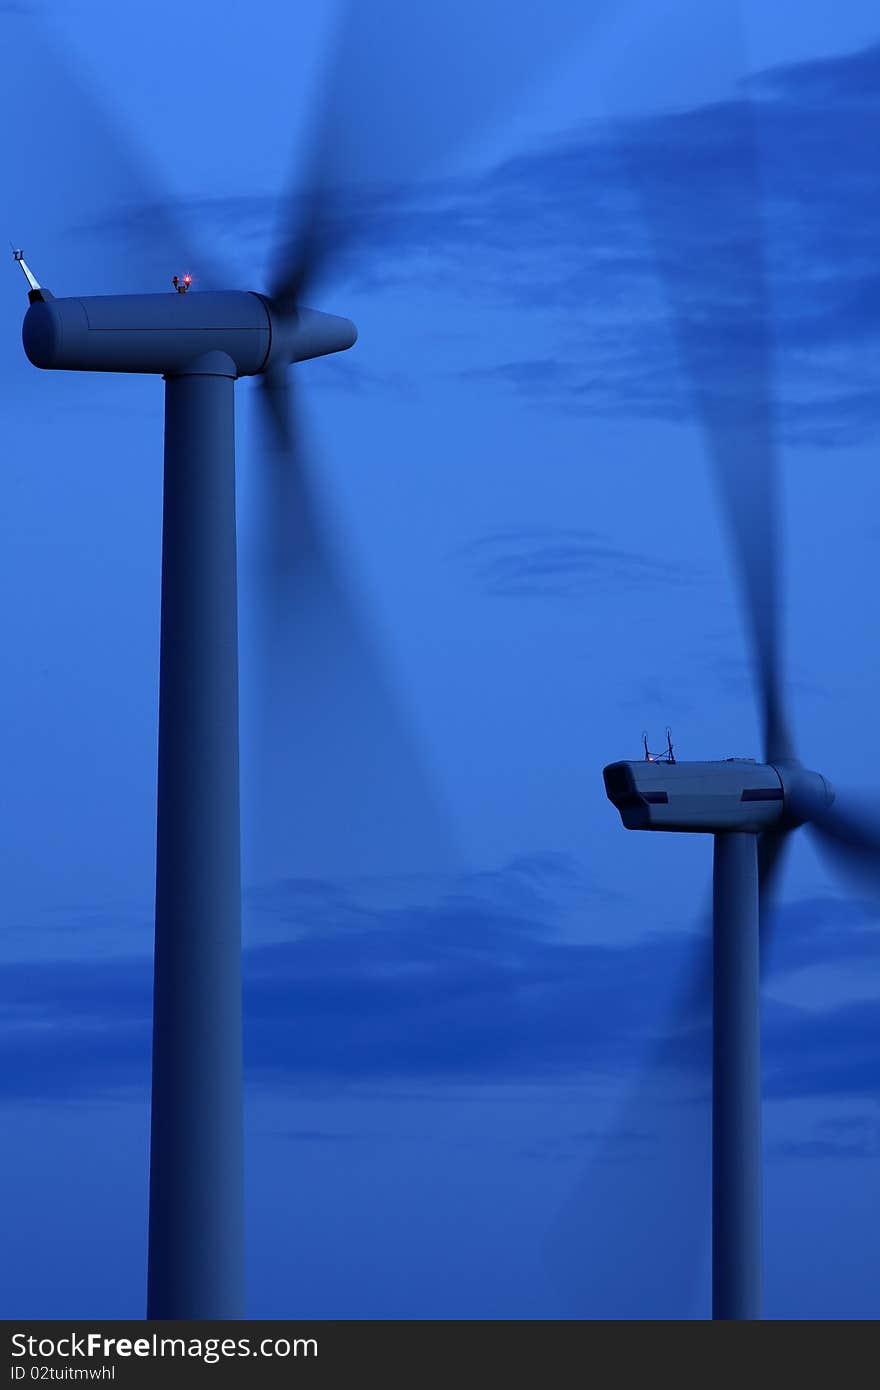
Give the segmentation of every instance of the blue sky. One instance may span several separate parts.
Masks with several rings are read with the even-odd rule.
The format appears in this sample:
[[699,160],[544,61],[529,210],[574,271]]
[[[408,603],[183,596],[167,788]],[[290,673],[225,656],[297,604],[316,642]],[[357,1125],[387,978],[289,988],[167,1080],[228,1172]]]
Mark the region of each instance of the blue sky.
[[[787,677],[801,755],[836,784],[869,792],[880,674],[871,631],[879,514],[873,344],[880,329],[875,264],[879,210],[873,135],[880,106],[880,34],[868,3],[671,7],[661,26],[649,5],[584,8],[558,0],[542,77],[522,88],[537,42],[525,17],[509,23],[494,68],[493,120],[414,183],[419,147],[388,113],[377,121],[392,172],[409,190],[394,214],[371,187],[350,188],[339,213],[360,228],[314,305],[353,317],[361,335],[353,352],[300,367],[312,474],[409,727],[419,772],[379,747],[379,776],[367,799],[328,733],[292,728],[277,747],[270,799],[257,806],[254,662],[259,620],[256,448],[249,381],[236,387],[240,512],[249,1313],[254,1316],[495,1318],[707,1315],[708,1147],[705,1009],[688,1013],[689,1035],[669,1031],[676,1000],[704,965],[711,845],[700,837],[626,835],[603,793],[601,767],[671,727],[681,758],[760,754],[748,651],[712,469],[683,368],[696,361],[732,414],[769,391],[780,445]],[[1,285],[5,483],[0,570],[5,609],[1,1095],[9,1141],[1,1158],[11,1252],[0,1300],[6,1317],[140,1316],[144,1297],[163,395],[159,381],[38,373],[20,351],[25,286],[10,257]],[[42,9],[66,60],[24,64],[19,40],[3,44],[7,230],[55,294],[161,289],[205,243],[242,287],[264,288],[281,185],[306,147],[308,97],[319,86],[331,24],[269,3],[242,15],[160,3],[142,18],[98,3]],[[767,1316],[877,1317],[879,907],[830,874],[801,835],[788,859],[764,994]],[[87,107],[90,90],[142,149],[153,183]],[[415,84],[411,98],[455,130],[447,89]],[[744,121],[754,120],[758,176],[739,159]],[[23,34],[12,4],[0,24]],[[172,217],[198,234],[174,240]]]

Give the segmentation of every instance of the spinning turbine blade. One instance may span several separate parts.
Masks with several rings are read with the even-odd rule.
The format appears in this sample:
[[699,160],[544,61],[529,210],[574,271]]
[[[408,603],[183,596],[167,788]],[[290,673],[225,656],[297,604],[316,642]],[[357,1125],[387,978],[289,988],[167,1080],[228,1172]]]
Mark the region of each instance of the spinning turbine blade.
[[286,371],[267,376],[259,390],[261,454],[257,475],[260,547],[254,633],[257,818],[267,857],[262,870],[316,874],[368,873],[407,866],[451,867],[455,851],[450,821],[434,790],[415,735],[390,675],[386,658],[357,601],[352,577],[316,493],[301,402]]
[[779,474],[773,415],[769,307],[763,251],[754,105],[744,93],[722,102],[675,113],[636,118],[615,113],[615,138],[625,173],[630,177],[648,229],[683,368],[714,467],[731,534],[758,675],[766,761],[774,762],[795,756],[782,691],[779,626]]
[[780,875],[790,840],[790,830],[783,829],[766,831],[760,835],[758,842],[759,901],[761,970],[765,972],[774,926],[774,909]]
[[[42,268],[47,261],[33,232],[52,239],[53,246],[66,245],[77,261],[76,286],[81,293],[172,291],[171,275],[191,272],[194,289],[227,288],[235,280],[206,250],[193,231],[186,209],[175,206],[164,181],[119,110],[101,100],[91,77],[63,47],[64,43],[23,7],[0,13],[2,44],[0,103],[7,128],[16,131],[4,148],[4,182],[11,206],[27,210],[27,223],[16,226],[16,234]],[[86,62],[94,59],[96,79],[113,70],[113,54],[99,45],[91,45]],[[54,294],[64,293],[55,271],[47,267],[41,271]],[[51,104],[33,100],[37,79],[42,90],[53,92]],[[58,110],[64,109],[64,122],[58,122]]]
[[266,601],[277,623],[282,620],[284,603],[299,607],[308,593],[329,584],[331,561],[315,510],[315,503],[307,486],[303,460],[304,444],[299,413],[301,408],[287,371],[277,369],[264,375],[260,382],[258,399],[263,418],[265,445],[265,487],[263,500],[265,553],[262,559],[269,586]]
[[763,909],[765,903],[770,909],[777,884],[790,831],[784,830],[766,830],[760,837],[758,847],[759,890]]
[[810,826],[817,846],[847,877],[875,894],[880,893],[880,821],[875,804],[859,804],[853,797],[846,797],[841,804],[837,802],[816,816]]
[[[284,202],[271,283],[272,307],[286,324],[293,322],[302,298],[319,274],[343,271],[342,257],[349,249],[388,248],[390,218],[418,180],[443,171],[443,161],[496,116],[510,111],[516,95],[584,24],[572,6],[551,6],[531,44],[524,45],[508,7],[496,1],[479,7],[457,0],[431,11],[399,0],[378,0],[370,5],[344,3],[320,86],[320,104],[312,125],[310,154]],[[274,727],[278,747],[290,750],[310,721],[348,773],[335,787],[342,814],[359,822],[362,839],[368,825],[391,813],[399,838],[412,833],[420,809],[434,826],[427,838],[444,839],[412,736],[408,734],[376,641],[368,629],[339,560],[332,526],[308,480],[299,424],[292,433],[281,371],[271,373],[262,402],[272,440],[263,486],[269,551],[259,661],[265,687],[259,697],[264,748]],[[325,820],[330,821],[332,799],[314,761],[311,783],[321,782]],[[300,767],[313,761],[320,739],[314,736],[308,747],[300,746]],[[300,806],[314,827],[317,801]]]
[[712,980],[711,911],[705,912],[699,936],[684,947],[689,956],[670,1008],[662,1012],[640,1067],[639,1078],[627,1096],[612,1126],[598,1139],[591,1161],[557,1216],[549,1236],[547,1254],[550,1272],[576,1318],[677,1319],[698,1316],[700,1274],[709,1251],[708,1230],[712,1068],[711,1021]]
[[322,79],[320,107],[313,118],[310,154],[286,198],[272,282],[272,296],[280,303],[295,304],[316,276],[340,270],[340,256],[356,245],[361,251],[375,241],[378,253],[395,229],[387,224],[399,211],[399,202],[418,182],[447,172],[447,161],[488,129],[494,120],[514,113],[518,99],[587,27],[579,7],[554,1],[543,6],[540,26],[498,0],[475,5],[468,0],[449,0],[438,6],[415,5],[405,0],[344,0]]

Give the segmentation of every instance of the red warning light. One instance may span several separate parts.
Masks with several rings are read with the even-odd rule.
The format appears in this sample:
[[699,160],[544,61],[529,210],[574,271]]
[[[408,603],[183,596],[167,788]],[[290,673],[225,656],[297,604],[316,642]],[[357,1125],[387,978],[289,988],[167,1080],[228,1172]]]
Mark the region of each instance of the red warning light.
[[192,276],[188,273],[183,276],[183,280],[185,284],[190,284],[192,281]]

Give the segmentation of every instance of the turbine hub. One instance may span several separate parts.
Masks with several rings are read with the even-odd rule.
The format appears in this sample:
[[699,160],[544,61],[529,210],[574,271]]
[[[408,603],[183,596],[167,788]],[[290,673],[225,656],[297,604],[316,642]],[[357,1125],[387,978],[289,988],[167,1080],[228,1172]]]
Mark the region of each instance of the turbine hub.
[[817,772],[806,769],[795,760],[773,764],[783,786],[783,824],[792,828],[813,820],[816,816],[830,807],[834,800],[835,793],[832,784],[823,776]]
[[349,319],[301,306],[291,307],[277,303],[265,296],[258,295],[266,309],[271,327],[270,350],[261,370],[268,371],[287,367],[293,363],[345,350],[352,346],[357,338],[357,329]]

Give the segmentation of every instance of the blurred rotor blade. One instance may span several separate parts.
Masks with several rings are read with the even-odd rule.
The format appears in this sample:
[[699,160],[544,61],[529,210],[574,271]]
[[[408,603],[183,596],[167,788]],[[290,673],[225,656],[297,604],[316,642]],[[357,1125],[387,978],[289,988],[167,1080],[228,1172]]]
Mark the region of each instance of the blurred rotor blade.
[[[269,446],[264,451],[260,463],[267,475],[265,480],[263,540],[266,547],[266,575],[275,586],[282,584],[286,573],[292,577],[293,569],[307,570],[311,566],[322,567],[317,525],[311,513],[312,503],[304,488],[302,475],[295,463],[297,451],[292,414],[292,390],[286,366],[268,371],[257,380]],[[277,601],[275,593],[271,592],[266,596],[270,604]]]
[[[171,276],[191,272],[193,289],[233,287],[233,282],[209,259],[145,153],[119,108],[99,94],[106,74],[112,82],[113,53],[98,43],[90,45],[87,55],[74,57],[62,26],[51,30],[23,5],[0,9],[0,112],[10,137],[4,144],[4,191],[16,218],[9,228],[40,278],[56,295],[172,291]],[[41,101],[40,92],[51,92],[51,101]]]
[[759,922],[760,961],[762,974],[766,969],[774,931],[776,898],[778,893],[779,879],[790,838],[790,830],[784,829],[763,832],[758,840]]
[[264,393],[263,407],[275,451],[280,455],[289,455],[294,448],[291,391],[288,374],[290,369],[286,364],[266,371],[258,377],[258,389]]
[[[765,273],[755,106],[742,86],[735,96],[681,110],[634,116],[629,112],[641,89],[631,69],[605,89],[622,167],[634,187],[647,227],[693,406],[701,423],[727,517],[757,670],[766,759],[771,762],[795,756],[782,694],[779,624],[779,480],[773,404],[770,307]],[[722,9],[712,7],[712,51],[705,54],[706,65],[724,72],[740,47],[738,27],[727,30]],[[672,387],[669,393],[672,416],[679,415]],[[658,47],[653,61],[662,65],[666,56]]]
[[705,931],[687,948],[691,954],[670,1012],[662,1013],[636,1081],[610,1130],[600,1136],[585,1172],[555,1221],[548,1240],[549,1270],[575,1317],[587,1319],[678,1319],[707,1316],[711,1202],[712,984],[711,910],[705,914]]
[[482,135],[496,119],[513,116],[525,93],[586,28],[582,7],[565,0],[550,0],[542,6],[540,23],[501,0],[447,0],[441,5],[412,4],[412,0],[344,0],[320,85],[320,107],[313,121],[306,168],[298,167],[282,211],[271,293],[283,306],[298,302],[306,285],[352,244],[392,238],[395,229],[387,224],[399,211],[399,201],[418,181],[445,174],[449,158]]
[[874,894],[880,893],[880,818],[876,800],[860,802],[848,795],[843,805],[837,800],[808,823],[821,852],[832,861],[836,868]]
[[[677,1318],[699,1316],[694,1307],[704,1293],[700,1280],[707,1275],[711,1220],[712,1038],[712,908],[706,908],[702,935],[694,942],[684,979],[643,1063],[641,1073],[610,1131],[599,1139],[590,1165],[557,1219],[550,1240],[550,1260],[561,1290],[571,1297],[573,1315],[585,1318]],[[786,831],[762,834],[758,846],[762,948],[789,836]]]
[[262,863],[257,873],[359,874],[452,866],[455,861],[454,835],[391,677],[380,641],[366,623],[354,596],[351,576],[331,538],[331,526],[308,468],[304,421],[287,371],[266,377],[258,393],[264,438],[253,480],[260,498],[258,563],[250,629],[257,646],[244,678],[253,680],[255,806]]

